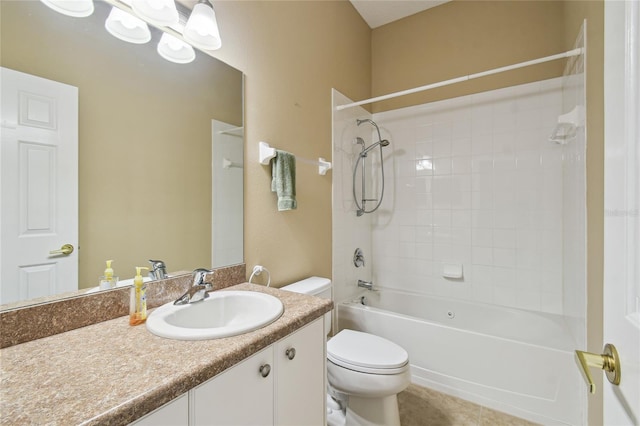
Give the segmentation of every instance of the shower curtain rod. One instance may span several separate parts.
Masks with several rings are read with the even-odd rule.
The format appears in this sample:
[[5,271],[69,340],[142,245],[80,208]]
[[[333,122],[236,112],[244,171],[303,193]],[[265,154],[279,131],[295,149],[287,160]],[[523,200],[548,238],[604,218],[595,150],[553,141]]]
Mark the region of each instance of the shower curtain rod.
[[486,71],[472,74],[439,82],[397,92],[347,104],[338,105],[335,110],[341,110],[353,107],[385,100],[406,95],[424,91],[457,83],[474,79],[499,73],[559,59],[582,55],[584,48],[578,48],[569,51],[545,57],[524,62],[507,66],[501,67]]

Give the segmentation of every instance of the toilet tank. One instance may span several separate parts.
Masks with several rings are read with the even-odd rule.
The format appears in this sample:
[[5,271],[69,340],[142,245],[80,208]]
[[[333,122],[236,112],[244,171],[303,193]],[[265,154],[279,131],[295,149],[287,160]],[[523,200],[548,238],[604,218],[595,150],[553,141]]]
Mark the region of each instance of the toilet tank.
[[[305,294],[327,299],[331,299],[331,279],[313,276],[282,287],[279,289],[298,293]],[[331,331],[331,312],[325,313],[325,329],[328,335]]]

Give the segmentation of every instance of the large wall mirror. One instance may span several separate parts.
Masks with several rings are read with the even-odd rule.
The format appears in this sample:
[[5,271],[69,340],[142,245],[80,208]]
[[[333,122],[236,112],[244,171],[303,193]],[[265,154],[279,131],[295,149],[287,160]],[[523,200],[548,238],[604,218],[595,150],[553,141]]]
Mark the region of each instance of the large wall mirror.
[[[30,261],[17,267],[4,261],[22,249],[8,235],[27,240],[40,231],[22,234],[23,217],[40,215],[22,211],[30,190],[38,187],[37,177],[49,157],[36,158],[15,180],[3,175],[14,163],[22,165],[27,156],[20,147],[15,161],[2,152],[1,257],[2,290],[0,305],[48,295],[56,281],[64,291],[77,290],[84,292],[95,289],[105,268],[105,261],[112,259],[114,272],[122,281],[133,277],[136,266],[148,266],[149,259],[165,261],[168,272],[189,271],[199,267],[219,267],[243,262],[243,164],[243,73],[197,50],[196,59],[188,64],[176,64],[163,59],[155,50],[162,32],[152,28],[152,40],[145,44],[130,44],[113,37],[105,30],[104,23],[111,9],[107,3],[95,0],[95,12],[88,18],[73,18],[56,13],[39,1],[3,1],[0,6],[2,50],[0,64],[3,68],[76,87],[78,104],[77,161],[67,168],[68,174],[77,173],[77,241],[66,241],[63,234],[49,241],[49,247],[31,251],[46,251],[43,261]],[[72,284],[56,276],[54,259],[76,256],[77,279]],[[8,144],[12,137],[25,142],[14,134],[21,125],[2,119],[2,145]],[[59,249],[66,242],[75,246],[72,254],[48,254],[49,250]],[[55,202],[47,199],[35,201],[55,213]],[[37,119],[41,101],[36,95],[32,104]],[[51,192],[64,192],[65,188],[58,184]],[[9,285],[21,287],[16,290],[7,290]],[[38,145],[37,137],[27,144]]]

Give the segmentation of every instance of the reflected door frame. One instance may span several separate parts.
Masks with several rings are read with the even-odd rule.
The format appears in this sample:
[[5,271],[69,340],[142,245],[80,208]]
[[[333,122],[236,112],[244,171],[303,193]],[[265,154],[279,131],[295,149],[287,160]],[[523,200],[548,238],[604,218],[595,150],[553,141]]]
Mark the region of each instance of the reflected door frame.
[[[0,212],[0,305],[77,290],[78,282],[78,88],[6,68],[1,68],[2,102],[0,168],[2,194]],[[69,254],[49,254],[67,244],[75,249]]]

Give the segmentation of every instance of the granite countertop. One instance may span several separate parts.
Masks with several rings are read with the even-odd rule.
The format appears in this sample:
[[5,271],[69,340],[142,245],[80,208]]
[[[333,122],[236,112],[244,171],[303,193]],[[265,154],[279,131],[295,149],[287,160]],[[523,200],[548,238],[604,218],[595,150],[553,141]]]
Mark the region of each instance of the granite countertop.
[[284,303],[284,313],[277,321],[261,329],[235,337],[200,341],[177,341],[158,337],[150,333],[145,326],[128,326],[128,316],[122,317],[17,345],[0,350],[0,424],[51,424],[70,425],[127,424],[141,417],[314,320],[332,309],[332,301],[252,284],[244,283],[221,290],[242,290],[264,292],[278,297]]

